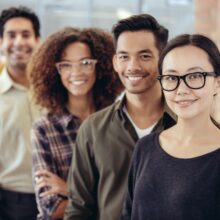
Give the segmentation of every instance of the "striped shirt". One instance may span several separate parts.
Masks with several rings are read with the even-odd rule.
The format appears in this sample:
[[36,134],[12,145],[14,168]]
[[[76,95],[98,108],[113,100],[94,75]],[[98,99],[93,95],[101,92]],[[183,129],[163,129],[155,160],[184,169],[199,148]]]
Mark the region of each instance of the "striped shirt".
[[[69,113],[70,112],[65,111],[62,115],[47,115],[40,118],[34,125],[31,132],[31,137],[33,148],[33,177],[35,172],[39,170],[45,169],[55,174],[61,178],[66,181],[67,180],[69,168],[71,163],[72,155],[72,149],[75,143],[76,134],[78,129],[80,125],[80,120],[76,117]],[[44,197],[40,197],[41,190],[39,191],[35,190],[38,207],[40,214],[38,215],[38,219],[49,219],[54,211],[58,206],[65,198],[59,195],[48,196]]]

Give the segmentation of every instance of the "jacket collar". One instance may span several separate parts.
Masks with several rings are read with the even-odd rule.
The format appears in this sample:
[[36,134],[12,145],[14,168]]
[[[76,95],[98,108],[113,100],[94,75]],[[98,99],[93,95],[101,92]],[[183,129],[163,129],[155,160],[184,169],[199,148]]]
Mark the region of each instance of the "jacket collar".
[[[126,99],[126,95],[123,95],[121,99],[118,101],[117,102],[115,106],[115,112],[113,116],[114,116],[116,112],[118,113],[120,118],[124,117],[123,116],[123,109],[125,105]],[[164,108],[164,114],[168,114],[175,122],[177,120],[177,116],[172,112],[166,103],[164,99],[164,98],[163,96],[161,101],[163,102]]]

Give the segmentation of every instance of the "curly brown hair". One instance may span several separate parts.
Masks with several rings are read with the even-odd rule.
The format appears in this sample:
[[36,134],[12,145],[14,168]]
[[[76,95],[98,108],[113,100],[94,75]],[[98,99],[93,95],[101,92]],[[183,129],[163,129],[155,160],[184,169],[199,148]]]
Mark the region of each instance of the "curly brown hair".
[[113,103],[116,97],[121,91],[121,84],[113,68],[112,59],[114,52],[114,48],[112,36],[107,32],[98,28],[75,29],[69,27],[55,33],[48,37],[33,55],[28,66],[28,74],[36,103],[47,110],[50,114],[63,112],[64,109],[68,100],[68,95],[67,90],[63,85],[59,74],[55,66],[55,63],[59,62],[66,47],[70,44],[76,42],[86,43],[89,47],[93,58],[98,60],[96,67],[96,81],[93,87],[93,98],[95,105],[97,111]]

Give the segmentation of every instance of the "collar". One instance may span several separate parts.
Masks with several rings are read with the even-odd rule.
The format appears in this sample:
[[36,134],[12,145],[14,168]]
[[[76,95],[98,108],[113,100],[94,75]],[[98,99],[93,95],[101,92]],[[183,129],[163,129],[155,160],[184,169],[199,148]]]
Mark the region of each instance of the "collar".
[[6,93],[8,91],[13,87],[19,90],[27,91],[28,89],[25,87],[21,85],[14,82],[9,75],[8,71],[7,71],[6,67],[4,67],[1,74],[0,79],[0,94]]
[[[115,105],[115,111],[113,117],[114,119],[115,114],[118,113],[118,114],[121,120],[122,119],[124,118],[123,109],[125,105],[126,97],[126,95],[122,95],[124,96],[118,101],[117,102]],[[164,107],[164,112],[165,116],[167,114],[175,121],[177,121],[177,117],[170,109],[166,103],[163,97],[162,96],[162,100]]]
[[116,100],[115,106],[115,110],[113,114],[112,121],[117,113],[119,117],[121,120],[124,118],[123,107],[125,106],[125,102],[126,98],[124,94],[122,97],[122,98],[117,101]]
[[67,128],[71,122],[73,122],[77,125],[80,125],[81,123],[79,118],[74,115],[73,115],[65,108],[62,114],[59,114],[55,116],[59,122],[60,124],[64,124],[62,125]]

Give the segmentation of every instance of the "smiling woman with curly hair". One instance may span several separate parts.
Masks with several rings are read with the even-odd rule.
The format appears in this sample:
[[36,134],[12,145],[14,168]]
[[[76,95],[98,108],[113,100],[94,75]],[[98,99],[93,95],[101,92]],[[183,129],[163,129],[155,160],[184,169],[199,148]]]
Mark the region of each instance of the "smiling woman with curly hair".
[[108,33],[99,29],[91,28],[85,29],[81,31],[74,28],[65,28],[65,29],[54,34],[45,41],[41,47],[35,54],[30,62],[29,69],[31,81],[34,91],[36,102],[41,106],[47,109],[48,113],[58,113],[63,111],[68,99],[68,92],[62,82],[55,65],[57,62],[61,61],[61,56],[63,51],[70,43],[77,42],[85,43],[89,47],[92,57],[98,61],[96,65],[96,81],[93,87],[93,96],[95,103],[95,109],[99,110],[111,104],[115,99],[120,90],[120,81],[116,79],[117,75],[114,71],[112,63],[112,57],[114,53],[114,50],[112,38]]
[[72,149],[79,126],[90,114],[107,106],[113,103],[120,90],[120,84],[113,69],[112,60],[114,52],[113,40],[110,34],[100,29],[91,28],[85,29],[66,28],[63,30],[55,33],[48,38],[33,55],[28,70],[33,91],[36,103],[46,110],[48,113],[35,123],[32,130],[33,156],[33,174],[35,181],[35,188],[38,205],[39,213],[38,219],[62,219],[67,200],[67,188],[66,181],[72,156]]

